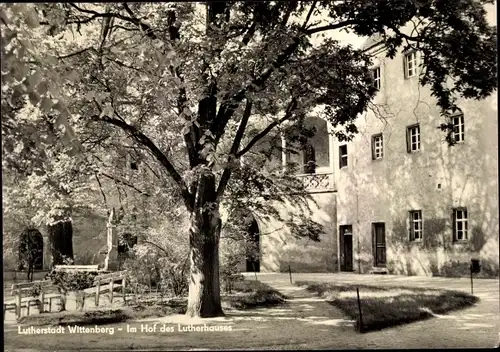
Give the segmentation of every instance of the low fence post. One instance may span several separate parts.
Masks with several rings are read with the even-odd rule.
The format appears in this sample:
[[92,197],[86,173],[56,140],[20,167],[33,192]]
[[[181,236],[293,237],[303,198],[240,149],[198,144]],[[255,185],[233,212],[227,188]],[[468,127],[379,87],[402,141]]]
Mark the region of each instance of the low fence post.
[[44,295],[44,291],[42,286],[40,293],[39,302],[39,313],[43,313],[44,311],[44,299],[45,301]]
[[100,287],[100,281],[97,281],[96,286],[95,304],[96,307],[100,306],[99,305]]
[[293,284],[292,277],[291,267],[289,264],[289,272],[290,284]]
[[125,305],[127,304],[126,299],[126,276],[124,276],[122,280],[122,289],[123,297],[123,301]]
[[111,304],[113,302],[113,298],[114,284],[114,280],[112,277],[111,280],[109,284],[109,289],[110,293],[108,294],[110,294],[109,299]]
[[470,272],[471,286],[471,294],[473,294],[473,273],[472,268]]
[[356,288],[357,295],[357,299],[359,312],[358,331],[361,332],[363,332],[363,324],[362,315],[361,304],[359,292],[359,288]]
[[16,316],[18,319],[21,315],[21,292],[20,288],[17,287],[17,284],[16,286],[16,290],[17,288],[16,295]]

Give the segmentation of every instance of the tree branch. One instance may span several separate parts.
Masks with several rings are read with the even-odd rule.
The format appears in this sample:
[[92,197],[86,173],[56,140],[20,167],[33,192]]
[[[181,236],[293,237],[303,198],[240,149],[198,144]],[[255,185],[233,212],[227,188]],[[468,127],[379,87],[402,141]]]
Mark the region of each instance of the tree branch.
[[313,12],[317,2],[318,1],[314,0],[310,8],[306,18],[302,26],[303,29],[305,29]]
[[292,53],[296,50],[300,43],[300,39],[296,36],[293,41],[277,58],[268,69],[267,69],[258,77],[254,79],[245,87],[240,90],[236,95],[222,103],[217,114],[216,120],[212,126],[211,131],[215,137],[215,145],[217,145],[229,120],[239,105],[239,104],[245,97],[247,92],[252,91],[263,86],[266,80],[270,77],[274,70],[282,66]]
[[[142,191],[131,184],[127,182],[113,176],[107,174],[103,172],[100,172],[100,174],[110,179],[122,184],[131,188],[137,192],[145,196],[150,197],[151,195],[146,192]],[[96,176],[97,178],[97,175]]]
[[158,249],[159,249],[169,256],[170,254],[169,252],[160,246],[153,242],[145,240],[142,240],[142,243],[148,244],[152,245]]
[[310,35],[324,31],[330,30],[334,30],[342,28],[347,26],[356,24],[357,22],[354,20],[347,20],[347,21],[336,23],[338,24],[333,24],[327,25],[320,27],[313,28],[306,30],[305,29],[305,34]]
[[220,200],[224,192],[231,175],[233,166],[232,164],[235,159],[237,159],[236,154],[239,148],[251,114],[252,105],[251,101],[247,100],[247,101],[244,113],[231,147],[228,157],[227,164],[224,170],[220,180],[219,185],[217,189],[217,200]]
[[107,209],[107,199],[98,176],[97,172],[95,172],[95,176],[99,186],[101,193],[103,197],[104,202]]
[[287,107],[285,115],[280,119],[276,120],[269,125],[262,131],[258,134],[240,151],[236,153],[236,157],[239,158],[250,150],[257,142],[263,138],[274,128],[290,118],[293,112],[297,106],[297,102],[296,98],[292,98],[290,102]]
[[95,116],[91,118],[95,121],[104,122],[118,127],[127,132],[139,143],[147,147],[168,172],[169,174],[179,187],[184,200],[184,202],[189,211],[192,211],[193,202],[193,198],[188,190],[184,181],[171,162],[155,144],[150,138],[145,135],[134,126],[128,124],[124,121],[106,116],[101,117]]
[[91,10],[84,9],[80,7],[73,3],[67,3],[72,7],[83,13],[93,15],[90,19],[83,20],[82,24],[83,23],[89,22],[94,19],[99,18],[106,18],[113,17],[125,21],[132,23],[138,26],[144,31],[146,35],[152,39],[160,39],[156,35],[151,27],[145,23],[138,19],[134,17],[128,17],[118,13],[101,13]]

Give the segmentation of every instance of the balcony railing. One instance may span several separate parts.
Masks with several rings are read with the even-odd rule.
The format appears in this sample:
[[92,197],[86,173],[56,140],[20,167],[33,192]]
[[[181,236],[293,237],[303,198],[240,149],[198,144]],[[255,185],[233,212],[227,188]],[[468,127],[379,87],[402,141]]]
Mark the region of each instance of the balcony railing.
[[314,173],[310,174],[298,174],[297,176],[303,181],[305,188],[311,192],[330,192],[335,189],[334,182],[333,173]]

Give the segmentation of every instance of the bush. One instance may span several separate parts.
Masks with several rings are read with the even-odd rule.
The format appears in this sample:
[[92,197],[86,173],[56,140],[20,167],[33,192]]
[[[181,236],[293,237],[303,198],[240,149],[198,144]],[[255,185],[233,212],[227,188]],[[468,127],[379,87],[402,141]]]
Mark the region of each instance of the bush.
[[186,294],[188,289],[188,279],[189,271],[187,258],[178,258],[177,256],[167,257],[165,253],[152,251],[147,248],[142,248],[138,246],[134,248],[135,254],[125,260],[123,267],[128,270],[133,281],[137,283],[138,287],[144,288],[146,287],[160,289],[162,293],[167,293],[171,295],[180,296]]
[[221,245],[220,249],[221,253],[220,260],[220,277],[223,289],[226,293],[230,293],[233,291],[235,284],[239,281],[243,280],[245,278],[239,273],[238,266],[244,257],[244,253],[243,246],[238,241],[232,240],[221,241]]
[[181,296],[187,293],[189,285],[188,277],[189,273],[189,269],[187,266],[187,258],[181,262],[175,263],[171,262],[168,258],[161,258],[160,263],[161,266],[160,271],[160,277],[161,275],[160,284],[161,288],[171,293],[176,296]]
[[82,271],[66,272],[53,270],[49,273],[47,278],[51,280],[60,290],[63,293],[78,291],[83,290],[89,288],[93,286],[95,277],[97,276],[97,272],[80,272]]
[[134,255],[124,260],[123,269],[128,271],[130,275],[133,279],[138,284],[142,286],[153,287],[157,287],[157,286],[161,280],[160,268],[160,264],[158,261],[158,256],[153,253],[149,253],[144,255]]

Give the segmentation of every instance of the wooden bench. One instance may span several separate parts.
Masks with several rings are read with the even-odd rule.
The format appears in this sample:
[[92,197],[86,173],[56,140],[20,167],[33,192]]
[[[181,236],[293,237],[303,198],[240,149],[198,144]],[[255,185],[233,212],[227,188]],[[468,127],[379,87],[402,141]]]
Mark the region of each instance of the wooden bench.
[[55,265],[54,268],[55,271],[74,272],[72,271],[92,272],[98,272],[98,265]]
[[[41,313],[45,311],[45,303],[47,302],[49,306],[49,311],[51,311],[52,303],[52,299],[57,299],[61,302],[64,298],[62,293],[59,292],[59,288],[49,280],[45,280],[41,281],[37,281],[26,283],[12,284],[11,294],[15,297],[13,302],[4,302],[4,320],[5,318],[5,312],[14,308],[18,319],[21,315],[21,308],[27,308],[27,315],[29,315],[30,307],[34,305],[39,307],[39,312]],[[38,296],[34,296],[33,293],[38,286],[40,292]]]
[[[95,277],[94,282],[95,288],[93,287],[84,291],[89,292],[95,291],[95,306],[99,306],[99,299],[101,292],[109,290],[109,300],[111,304],[113,302],[114,290],[116,288],[122,288],[123,300],[126,305],[126,295],[127,275],[128,273],[126,269],[122,271],[114,272],[105,274],[101,274]],[[102,287],[103,285],[107,285],[107,287]]]

